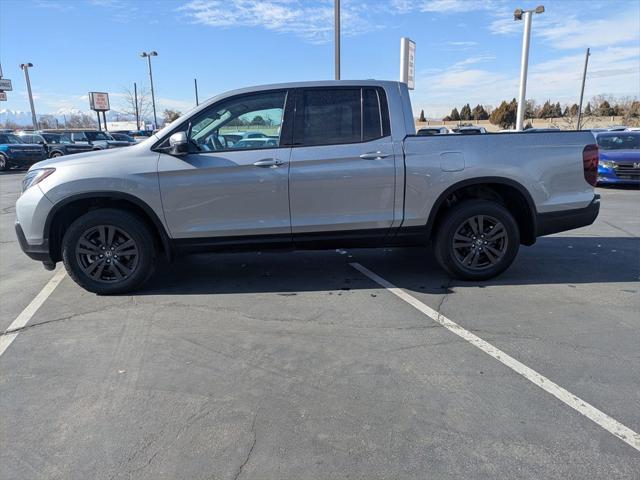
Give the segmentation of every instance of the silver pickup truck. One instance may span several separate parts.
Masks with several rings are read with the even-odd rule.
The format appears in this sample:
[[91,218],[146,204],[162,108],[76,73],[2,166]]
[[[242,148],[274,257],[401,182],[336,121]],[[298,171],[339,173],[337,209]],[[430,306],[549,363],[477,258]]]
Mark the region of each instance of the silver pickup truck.
[[[128,148],[89,153],[40,162],[27,172],[16,208],[16,231],[23,251],[50,269],[62,260],[70,276],[86,290],[103,294],[126,292],[141,286],[152,274],[157,257],[174,258],[179,252],[395,246],[433,246],[439,264],[453,277],[470,280],[488,279],[504,271],[513,262],[520,244],[533,245],[536,237],[592,224],[599,211],[599,196],[594,194],[599,153],[589,132],[512,133],[448,136],[416,136],[408,90],[403,83],[383,81],[330,81],[271,85],[237,90],[212,98],[145,141]],[[260,141],[232,143],[233,131],[260,133]]]

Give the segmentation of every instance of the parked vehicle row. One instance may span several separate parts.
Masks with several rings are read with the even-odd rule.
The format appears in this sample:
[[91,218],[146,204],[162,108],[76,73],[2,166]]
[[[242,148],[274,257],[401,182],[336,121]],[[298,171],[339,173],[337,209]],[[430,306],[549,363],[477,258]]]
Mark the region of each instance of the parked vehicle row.
[[[148,139],[131,147],[47,160],[32,167],[23,181],[23,192],[16,205],[16,231],[22,250],[51,269],[62,260],[71,278],[87,290],[103,294],[125,292],[141,286],[151,275],[159,255],[170,259],[182,252],[209,250],[317,249],[346,247],[433,246],[439,264],[454,277],[478,281],[496,276],[511,265],[521,244],[532,245],[538,237],[591,224],[599,213],[599,197],[593,190],[597,176],[598,154],[593,135],[588,131],[499,135],[416,135],[407,85],[399,82],[371,81],[331,81],[284,84],[242,89],[212,98]],[[232,144],[220,141],[228,127],[258,118],[266,119],[278,137],[244,138]],[[240,142],[256,142],[239,149]]]
[[640,132],[636,131],[609,131],[607,132],[599,132],[595,134],[599,150],[598,181],[598,185],[608,185],[623,184],[640,185]]
[[115,134],[94,130],[45,130],[41,131],[25,130],[17,133],[10,133],[6,132],[0,133],[0,170],[6,170],[13,167],[22,168],[28,167],[41,160],[85,152],[123,147],[135,144],[136,140],[126,135]]

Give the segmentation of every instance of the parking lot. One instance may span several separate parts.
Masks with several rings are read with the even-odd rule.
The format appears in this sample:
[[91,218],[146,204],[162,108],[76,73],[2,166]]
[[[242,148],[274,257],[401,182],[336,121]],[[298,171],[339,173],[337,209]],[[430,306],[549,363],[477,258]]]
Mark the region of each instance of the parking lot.
[[[498,279],[478,284],[449,280],[426,249],[348,250],[344,251],[199,255],[161,266],[150,283],[135,295],[103,297],[90,294],[56,271],[50,273],[21,253],[13,231],[14,207],[23,173],[9,172],[0,176],[0,263],[1,325],[3,332],[21,315],[29,321],[0,356],[0,477],[8,479],[179,479],[299,479],[508,478],[531,479],[640,478],[640,451],[612,433],[614,422],[640,433],[640,227],[639,190],[601,188],[602,210],[595,225],[539,240],[533,247],[522,247],[515,264]],[[53,277],[61,280],[35,313],[28,306]],[[578,411],[586,403],[611,418],[599,424]],[[569,391],[572,398],[562,402],[544,382]],[[511,360],[519,362],[542,377],[526,378]],[[498,352],[491,355],[468,335],[478,336]],[[442,327],[449,320],[461,327]]]

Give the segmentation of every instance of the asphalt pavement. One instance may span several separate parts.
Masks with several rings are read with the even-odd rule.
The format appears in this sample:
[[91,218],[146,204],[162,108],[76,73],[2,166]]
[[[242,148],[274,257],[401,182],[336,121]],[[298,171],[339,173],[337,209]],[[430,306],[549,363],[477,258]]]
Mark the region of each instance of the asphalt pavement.
[[[568,405],[440,324],[353,267],[357,263],[633,431],[640,433],[640,190],[600,189],[603,210],[594,225],[541,239],[533,247],[522,247],[514,265],[498,279],[480,283],[452,281],[439,269],[427,248],[197,255],[160,268],[144,290],[125,296],[100,297],[86,292],[65,277],[0,357],[0,479],[422,479],[426,478],[609,479],[640,479],[640,452]],[[22,173],[0,174],[0,326],[4,332],[54,275],[21,253],[13,230],[14,208]]]

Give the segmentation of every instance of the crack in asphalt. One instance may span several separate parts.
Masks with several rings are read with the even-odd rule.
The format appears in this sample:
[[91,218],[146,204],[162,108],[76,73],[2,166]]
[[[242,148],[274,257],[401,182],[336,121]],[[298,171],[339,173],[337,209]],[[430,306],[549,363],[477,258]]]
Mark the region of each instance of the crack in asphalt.
[[245,459],[239,467],[238,471],[235,475],[233,480],[238,480],[242,473],[243,469],[248,462],[251,456],[257,441],[257,436],[255,430],[255,425],[258,413],[256,410],[252,423],[250,432],[253,434],[253,440]]
[[638,238],[637,235],[634,234],[625,229],[614,224],[608,221],[604,220],[602,220],[603,222],[604,223],[622,232],[627,234],[634,238]]

